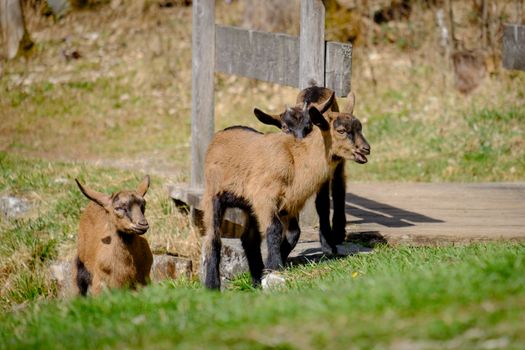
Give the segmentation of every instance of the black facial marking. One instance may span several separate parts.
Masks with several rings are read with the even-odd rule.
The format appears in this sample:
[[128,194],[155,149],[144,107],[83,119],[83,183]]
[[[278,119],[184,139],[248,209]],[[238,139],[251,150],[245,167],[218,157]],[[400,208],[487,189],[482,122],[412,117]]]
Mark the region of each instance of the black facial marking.
[[120,198],[120,193],[115,193],[117,194],[113,193],[111,197],[112,197],[112,203],[115,204],[119,202]]
[[279,216],[283,217],[288,215],[288,211],[284,209],[283,209],[279,211]]
[[296,138],[301,139],[305,137],[312,131],[313,127],[312,122],[308,113],[305,109],[297,107],[293,107],[287,109],[281,116],[282,130],[286,133],[291,133]]
[[264,134],[263,133],[253,128],[246,126],[238,125],[234,125],[236,126],[231,126],[224,129],[222,130],[225,131],[235,129],[239,129],[256,133],[260,134]]
[[344,117],[338,116],[334,122],[334,128],[337,129],[342,127],[343,128],[348,132],[352,130],[353,124],[355,122],[353,122],[355,118],[351,117]]
[[92,278],[91,274],[87,269],[84,264],[77,255],[76,262],[75,260],[77,270],[76,281],[79,291],[82,296],[86,296],[87,294],[88,289],[92,282]]

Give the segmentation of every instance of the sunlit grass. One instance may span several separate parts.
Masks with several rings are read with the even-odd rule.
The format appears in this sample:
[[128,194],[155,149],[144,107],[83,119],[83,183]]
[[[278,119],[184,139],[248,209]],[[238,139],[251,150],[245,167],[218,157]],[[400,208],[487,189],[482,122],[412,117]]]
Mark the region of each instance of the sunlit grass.
[[1,320],[2,342],[7,348],[41,347],[70,348],[130,347],[135,348],[254,348],[388,348],[399,343],[425,345],[430,348],[483,348],[496,339],[510,349],[519,348],[525,345],[523,315],[525,304],[525,247],[519,244],[492,243],[440,248],[378,247],[373,254],[355,256],[298,267],[285,271],[288,283],[281,291],[263,292],[258,290],[210,292],[195,284],[167,283],[146,288],[139,292],[119,291],[105,294],[97,298],[77,299],[30,307],[25,310],[11,313]]

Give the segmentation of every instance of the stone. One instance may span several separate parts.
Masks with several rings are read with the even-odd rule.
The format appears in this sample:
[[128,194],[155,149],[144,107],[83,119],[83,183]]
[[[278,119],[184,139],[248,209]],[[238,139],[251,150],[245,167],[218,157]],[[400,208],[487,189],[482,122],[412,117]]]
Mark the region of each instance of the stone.
[[[190,279],[192,275],[192,263],[190,259],[166,254],[153,255],[153,263],[150,274],[152,282],[159,282],[166,279],[170,279],[185,278]],[[59,297],[63,297],[73,295],[74,291],[72,271],[73,266],[71,261],[59,261],[50,265],[49,270],[51,280],[56,282]]]
[[63,16],[70,8],[70,4],[68,0],[47,0],[47,2],[53,13],[58,17]]
[[272,271],[264,276],[261,283],[263,291],[264,290],[270,291],[272,290],[276,290],[284,286],[286,282],[286,280],[282,274],[276,271]]
[[221,282],[225,282],[232,279],[236,276],[242,273],[249,271],[248,263],[240,239],[228,238],[222,238],[221,259],[220,264],[220,268]]
[[64,297],[73,294],[72,275],[72,263],[69,261],[60,261],[62,262],[57,262],[50,265],[49,269],[51,276],[51,280],[56,282],[59,297]]
[[167,279],[172,279],[183,278],[190,279],[192,274],[192,264],[191,260],[186,258],[166,254],[164,255],[154,255],[152,268],[150,274],[152,281],[156,282]]
[[0,211],[5,217],[10,218],[15,218],[19,217],[23,215],[31,209],[31,206],[27,200],[22,198],[18,198],[13,196],[2,196],[0,199]]

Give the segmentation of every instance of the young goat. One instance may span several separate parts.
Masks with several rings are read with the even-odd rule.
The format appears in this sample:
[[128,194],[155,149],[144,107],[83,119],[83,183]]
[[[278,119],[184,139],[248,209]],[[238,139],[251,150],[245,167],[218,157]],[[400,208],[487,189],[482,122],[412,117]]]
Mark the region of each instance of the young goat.
[[[217,133],[208,148],[205,164],[205,189],[203,197],[204,222],[206,229],[206,237],[203,249],[203,267],[202,280],[207,288],[220,289],[219,261],[220,263],[221,236],[220,227],[226,207],[238,207],[248,212],[248,224],[241,238],[248,262],[253,284],[260,285],[264,265],[261,254],[260,245],[262,238],[266,237],[268,247],[267,270],[278,270],[282,265],[281,244],[283,240],[283,232],[298,229],[296,219],[305,202],[312,194],[316,193],[329,178],[334,166],[334,159],[344,158],[359,161],[367,159],[362,152],[348,135],[353,129],[361,125],[351,114],[328,115],[328,122],[315,106],[309,109],[290,108],[289,113],[303,114],[308,113],[313,124],[317,126],[303,139],[297,139],[290,135],[280,133],[262,134],[244,127],[232,127]],[[274,118],[268,114],[266,118]]]
[[77,256],[75,260],[73,278],[79,294],[86,295],[88,290],[93,294],[97,294],[105,287],[113,288],[128,287],[135,289],[137,285],[146,285],[149,281],[149,276],[153,258],[150,248],[145,238],[140,237],[150,228],[144,214],[146,202],[143,198],[149,188],[150,178],[146,175],[135,191],[122,191],[109,195],[98,192],[81,185],[79,181],[75,179],[80,190],[91,201],[82,213],[80,220],[77,244]]
[[[346,225],[345,202],[346,187],[345,174],[345,158],[333,158],[335,166],[329,180],[324,183],[317,194],[315,203],[320,223],[320,240],[323,251],[336,254],[336,245],[343,242],[346,234],[345,229]],[[309,106],[323,106],[323,113],[333,113],[332,120],[340,111],[333,91],[327,88],[317,87],[312,82],[312,86],[301,91],[296,100],[297,105],[305,104]],[[291,124],[283,118],[283,114],[269,116],[255,109],[255,116],[265,124],[273,125],[286,130],[290,130],[294,135],[303,134],[309,130],[303,127],[307,122]],[[370,154],[370,147],[362,133],[362,129],[359,125],[352,129],[352,133],[347,135],[353,140],[364,155]],[[284,259],[295,246],[299,237],[300,231],[298,227],[292,231],[287,233],[282,249]],[[352,115],[355,98],[352,92],[348,106],[343,113]],[[333,212],[332,225],[330,225],[330,189],[332,194],[333,206]],[[366,158],[355,161],[360,164],[366,163]]]

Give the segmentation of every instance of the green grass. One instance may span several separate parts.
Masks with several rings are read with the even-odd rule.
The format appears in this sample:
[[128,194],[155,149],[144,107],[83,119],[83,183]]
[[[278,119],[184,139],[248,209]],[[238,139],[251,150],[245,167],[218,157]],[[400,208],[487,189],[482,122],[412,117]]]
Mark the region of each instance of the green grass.
[[355,179],[403,181],[456,181],[465,182],[488,181],[516,181],[523,180],[525,176],[525,144],[523,140],[523,127],[525,123],[525,106],[512,106],[507,108],[474,110],[464,114],[453,123],[445,123],[441,125],[420,120],[411,120],[406,117],[404,112],[387,114],[371,117],[364,130],[372,147],[372,153],[366,166],[350,165],[349,172]]
[[0,322],[2,348],[100,348],[104,347],[131,348],[282,348],[375,348],[379,349],[401,344],[411,344],[433,349],[442,348],[477,349],[495,341],[505,344],[501,348],[516,349],[525,347],[525,332],[523,316],[525,309],[525,248],[523,244],[495,243],[466,246],[434,248],[380,247],[373,254],[356,256],[293,268],[284,272],[289,281],[282,290],[273,292],[229,290],[223,293],[209,292],[192,283],[168,283],[148,287],[138,292],[114,291],[94,298],[66,300],[31,306],[24,310],[8,313]]

